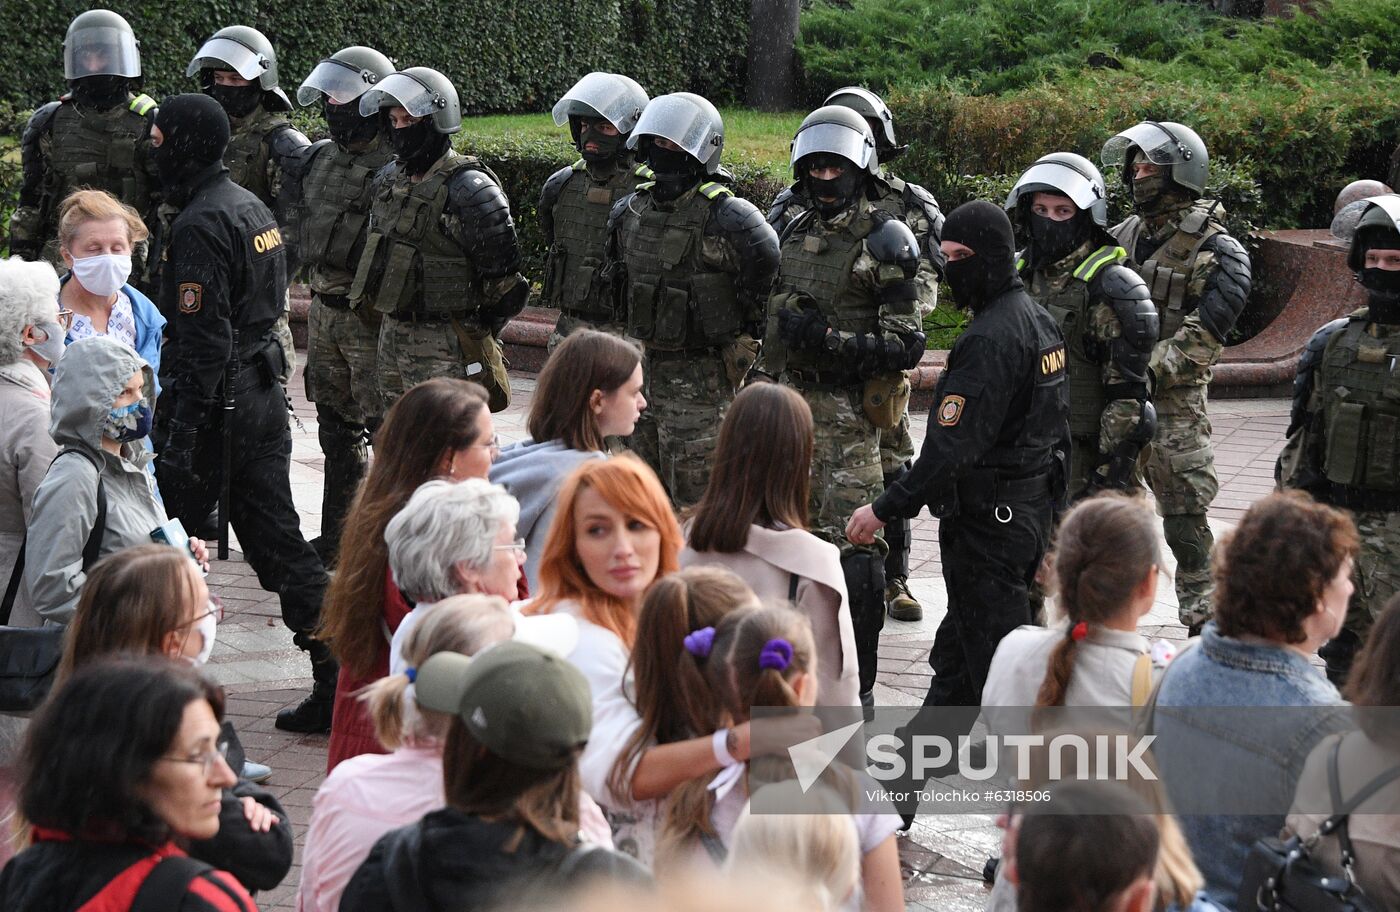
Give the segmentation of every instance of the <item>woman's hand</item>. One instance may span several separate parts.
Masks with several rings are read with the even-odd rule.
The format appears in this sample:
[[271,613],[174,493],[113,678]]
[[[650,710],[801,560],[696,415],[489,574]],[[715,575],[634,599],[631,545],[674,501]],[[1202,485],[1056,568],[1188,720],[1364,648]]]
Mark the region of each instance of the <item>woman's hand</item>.
[[260,833],[269,832],[278,819],[275,813],[263,805],[257,802],[254,798],[245,796],[240,799],[245,817],[252,831]]
[[207,546],[204,540],[193,537],[188,538],[188,545],[192,555],[196,561],[206,573],[209,571],[209,554]]

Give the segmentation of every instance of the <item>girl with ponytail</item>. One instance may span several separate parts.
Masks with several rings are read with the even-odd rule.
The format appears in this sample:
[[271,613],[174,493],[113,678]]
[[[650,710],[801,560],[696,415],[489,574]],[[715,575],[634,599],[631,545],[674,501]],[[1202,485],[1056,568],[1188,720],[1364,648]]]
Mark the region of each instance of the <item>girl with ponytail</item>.
[[[403,656],[408,666],[404,672],[383,677],[358,692],[380,742],[391,754],[360,754],[337,765],[317,791],[303,853],[303,866],[296,906],[299,912],[335,912],[345,888],[378,839],[391,830],[416,822],[429,812],[445,806],[442,748],[453,716],[417,706],[414,696],[416,669],[438,652],[454,652],[470,656],[494,644],[514,637],[565,652],[572,647],[568,629],[544,619],[523,618],[510,611],[504,599],[485,595],[457,595],[435,603],[405,638]],[[612,845],[607,825],[595,803],[581,794],[580,833],[587,841]]]
[[1068,514],[1058,529],[1052,562],[1062,620],[1052,627],[1023,626],[1007,635],[998,647],[990,667],[982,703],[983,707],[1142,706],[1150,692],[1154,665],[1164,665],[1171,653],[1164,643],[1154,646],[1136,630],[1139,619],[1150,611],[1156,594],[1161,559],[1155,517],[1143,500],[1110,494],[1083,501]]
[[[748,722],[754,707],[801,708],[815,706],[819,687],[815,646],[809,619],[794,609],[780,604],[732,611],[716,625],[706,664],[706,681],[721,714],[731,724]],[[658,840],[657,857],[660,866],[702,861],[722,862],[729,852],[733,833],[747,806],[744,763],[720,775],[687,782],[672,793]],[[901,821],[894,813],[870,813],[857,810],[850,813],[860,839],[862,896],[853,897],[849,907],[874,912],[899,912],[904,906],[895,835]],[[871,779],[838,764],[831,765],[821,777],[844,797],[847,807],[859,807],[863,794],[877,788]],[[786,752],[750,761],[763,766],[763,781],[795,778]]]

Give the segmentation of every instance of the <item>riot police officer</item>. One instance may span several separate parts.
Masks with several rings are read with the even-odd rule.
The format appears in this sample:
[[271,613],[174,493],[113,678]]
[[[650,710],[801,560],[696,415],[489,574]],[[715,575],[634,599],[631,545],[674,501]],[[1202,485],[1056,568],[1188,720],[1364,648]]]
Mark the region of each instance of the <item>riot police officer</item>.
[[[814,429],[811,523],[815,534],[840,547],[856,641],[862,699],[868,701],[875,682],[879,636],[886,608],[882,541],[851,543],[844,535],[844,523],[856,508],[881,494],[880,431],[896,427],[907,401],[907,383],[902,372],[916,365],[924,350],[915,280],[918,270],[918,241],[903,220],[870,202],[867,191],[878,170],[874,138],[866,122],[849,108],[833,105],[817,109],[805,118],[792,143],[791,158],[794,175],[812,206],[789,224],[782,239],[779,277],[771,300],[765,346],[757,369],[798,390],[812,410]],[[892,395],[903,384],[905,393]]]
[[567,123],[581,159],[551,175],[543,186],[537,211],[547,247],[541,304],[561,310],[559,320],[549,340],[549,351],[580,325],[620,334],[625,332],[614,311],[612,297],[599,274],[606,244],[606,222],[613,205],[651,175],[645,165],[636,165],[626,143],[649,98],[638,83],[623,75],[593,71],[577,82],[552,108],[556,125]]
[[1333,683],[1344,683],[1355,653],[1386,602],[1400,590],[1400,473],[1394,460],[1400,449],[1400,373],[1394,369],[1400,357],[1400,196],[1386,195],[1369,198],[1351,241],[1348,263],[1367,292],[1368,305],[1319,329],[1307,344],[1296,375],[1288,442],[1278,461],[1277,473],[1281,486],[1304,489],[1323,502],[1352,511],[1362,541],[1355,565],[1356,583],[1342,633],[1319,650]]
[[327,577],[322,563],[301,534],[289,482],[290,439],[285,390],[276,378],[284,366],[274,327],[285,298],[287,282],[285,244],[274,216],[253,194],[230,181],[223,159],[230,130],[225,112],[208,96],[190,94],[166,98],[152,131],[153,158],[167,192],[166,203],[176,208],[162,276],[161,307],[171,315],[161,366],[163,393],[159,412],[167,434],[157,470],[168,511],[190,528],[207,515],[218,498],[225,464],[229,466],[229,519],[263,588],[280,596],[283,617],[297,645],[311,655],[314,690],[298,707],[278,714],[277,727],[302,732],[329,730],[337,670],[327,646],[314,638]]
[[1159,334],[1159,318],[1149,292],[1140,276],[1122,264],[1128,256],[1107,233],[1106,187],[1096,166],[1081,156],[1060,151],[1040,158],[1015,182],[1004,207],[1027,241],[1016,262],[1028,294],[1054,317],[1066,342],[1072,445],[1067,487],[1073,497],[1082,497],[1104,488],[1124,489],[1134,483],[1139,453],[1154,436],[1157,415],[1150,399],[1148,363]]
[[1052,316],[1026,294],[1015,268],[1013,231],[1005,212],[989,202],[973,201],[955,209],[944,223],[942,247],[947,257],[947,277],[957,306],[972,310],[971,322],[955,343],[935,390],[927,435],[916,463],[870,505],[857,509],[845,530],[852,543],[869,543],[889,519],[915,516],[925,505],[939,519],[941,562],[948,595],[948,611],[940,626],[929,658],[935,675],[923,703],[927,706],[978,706],[991,659],[1001,638],[1019,625],[1032,623],[1028,592],[1049,542],[1054,509],[1065,493],[1063,467],[1070,445],[1066,346]]
[[[233,182],[253,192],[276,215],[287,253],[289,276],[296,273],[301,259],[296,221],[298,187],[294,174],[309,141],[285,116],[293,107],[279,84],[276,52],[262,32],[247,26],[231,26],[219,30],[199,48],[187,67],[186,76],[198,74],[204,92],[214,98],[229,116],[232,134],[225,160]],[[276,330],[286,357],[286,372],[279,380],[289,382],[296,358],[285,305]]]
[[360,97],[360,114],[383,119],[396,157],[374,177],[368,238],[350,291],[352,305],[382,315],[378,354],[381,392],[385,409],[406,389],[432,377],[445,376],[474,380],[487,388],[493,413],[508,406],[510,389],[497,336],[506,322],[524,308],[529,286],[518,271],[520,255],[509,203],[495,175],[480,161],[452,150],[449,137],[461,128],[458,92],[443,74],[425,67],[414,67],[390,75]]
[[754,360],[764,318],[764,307],[778,264],[777,237],[758,209],[725,186],[720,162],[723,145],[723,121],[712,103],[697,95],[683,92],[654,98],[647,106],[627,140],[656,175],[614,205],[608,221],[607,273],[626,313],[626,333],[644,344],[645,397],[649,403],[629,443],[658,473],[676,506],[685,507],[697,502],[707,483],[722,416]]
[[[67,194],[81,187],[106,190],[134,209],[150,223],[159,186],[149,159],[148,133],[155,113],[156,102],[145,94],[136,94],[142,74],[138,43],[126,19],[111,11],[96,8],[78,15],[70,24],[64,42],[64,72],[71,91],[59,100],[42,105],[29,119],[21,139],[22,180],[18,204],[10,219],[11,254],[32,260],[44,258],[61,268],[63,263],[58,251],[58,207]],[[134,251],[134,275],[141,275],[145,244]]]
[[297,174],[302,211],[298,218],[303,260],[308,270],[312,297],[309,319],[309,343],[305,379],[308,398],[316,404],[319,443],[325,457],[321,536],[312,543],[325,560],[337,553],[343,520],[367,466],[367,436],[377,427],[382,410],[376,370],[379,318],[367,309],[352,312],[348,293],[365,243],[373,177],[393,156],[377,115],[361,116],[358,98],[395,69],[389,59],[375,49],[352,45],[319,62],[296,93],[301,106],[320,104],[332,137],[309,146]]
[[[868,182],[867,194],[874,206],[901,219],[912,229],[919,243],[919,270],[915,279],[921,318],[935,310],[942,267],[940,235],[944,217],[934,197],[921,186],[903,180],[891,172],[889,164],[908,149],[896,141],[892,112],[878,95],[862,87],[848,86],[832,91],[823,104],[848,107],[865,119],[875,137],[877,169]],[[922,618],[922,608],[909,590],[910,522],[897,519],[884,529],[888,550],[885,563],[886,581],[885,602],[891,618],[914,622]],[[896,427],[879,431],[883,482],[887,487],[912,460],[915,454],[906,407]],[[767,217],[781,235],[786,226],[811,205],[800,181],[779,194]]]
[[1125,185],[1131,188],[1136,213],[1110,230],[1148,286],[1160,316],[1159,338],[1150,360],[1158,427],[1143,470],[1164,521],[1165,537],[1177,560],[1175,583],[1181,622],[1195,633],[1210,616],[1210,553],[1214,540],[1207,521],[1207,509],[1218,491],[1207,410],[1207,387],[1226,338],[1246,303],[1251,283],[1250,261],[1242,245],[1224,230],[1219,202],[1201,199],[1208,176],[1208,154],[1202,139],[1187,126],[1169,122],[1141,122],[1106,142],[1101,155],[1104,165],[1118,168]]

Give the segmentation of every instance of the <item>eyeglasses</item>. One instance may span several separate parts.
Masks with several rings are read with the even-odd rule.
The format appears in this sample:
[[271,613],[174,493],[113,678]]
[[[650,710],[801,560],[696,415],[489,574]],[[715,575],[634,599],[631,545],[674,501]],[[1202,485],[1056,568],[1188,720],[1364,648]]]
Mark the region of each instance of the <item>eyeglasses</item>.
[[225,741],[215,745],[214,749],[206,751],[195,757],[181,757],[163,756],[157,759],[173,762],[191,764],[200,764],[206,779],[210,776],[218,762],[222,761],[226,763],[229,746],[229,742]]
[[526,541],[522,538],[517,538],[511,544],[491,546],[493,551],[512,551],[522,555],[526,554]]
[[493,458],[499,455],[501,448],[499,436],[494,433],[488,442],[482,443],[470,444],[469,447],[481,447],[489,449]]
[[74,312],[70,309],[60,309],[58,312],[57,322],[66,332],[71,329],[74,318]]

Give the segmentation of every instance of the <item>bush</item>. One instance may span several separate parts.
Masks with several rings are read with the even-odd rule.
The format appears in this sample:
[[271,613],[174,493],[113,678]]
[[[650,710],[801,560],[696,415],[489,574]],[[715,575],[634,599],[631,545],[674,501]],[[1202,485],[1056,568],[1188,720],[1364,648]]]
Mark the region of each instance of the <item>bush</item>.
[[[319,59],[348,44],[361,43],[378,47],[403,66],[429,65],[452,77],[467,112],[545,110],[580,76],[594,68],[624,69],[655,94],[687,88],[725,102],[742,86],[748,15],[747,0],[579,0],[569,3],[519,3],[508,0],[414,0],[345,0],[332,4],[307,3],[302,0],[221,0],[217,3],[174,4],[160,0],[116,0],[106,5],[129,19],[141,42],[147,92],[155,96],[196,88],[183,71],[199,44],[222,25],[249,24],[263,31],[278,51],[281,82],[290,95]],[[71,18],[93,6],[85,0],[25,0],[6,4],[0,24],[0,101],[31,109],[63,92],[61,42]]]

